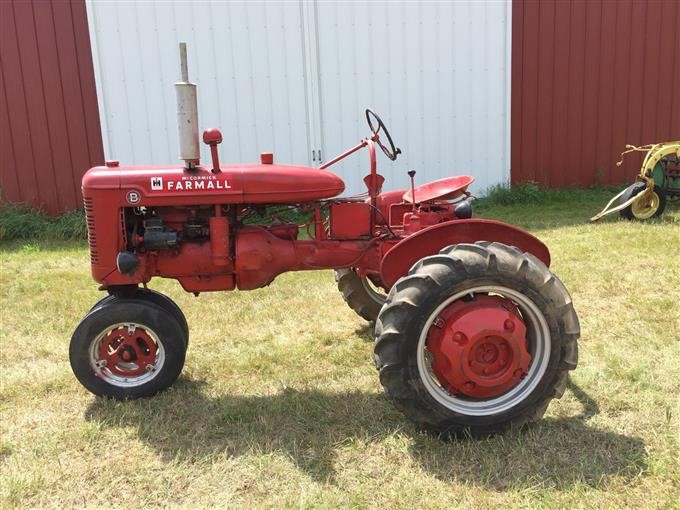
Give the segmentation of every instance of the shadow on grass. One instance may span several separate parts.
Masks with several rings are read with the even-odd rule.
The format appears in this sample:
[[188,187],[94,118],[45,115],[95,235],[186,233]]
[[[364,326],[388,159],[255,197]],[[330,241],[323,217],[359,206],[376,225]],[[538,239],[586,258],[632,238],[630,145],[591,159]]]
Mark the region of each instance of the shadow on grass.
[[375,322],[373,321],[363,324],[355,330],[355,335],[356,335],[363,340],[370,343],[373,343],[375,339],[374,334]]
[[[609,474],[633,478],[645,467],[644,444],[640,439],[593,428],[586,424],[586,419],[599,412],[596,403],[584,392],[571,382],[569,388],[582,405],[584,411],[580,415],[564,419],[545,419],[524,430],[482,440],[459,440],[447,442],[415,431],[393,407],[383,394],[364,392],[328,393],[316,390],[297,391],[289,389],[272,396],[233,397],[229,396],[209,397],[203,391],[204,383],[183,378],[171,390],[151,399],[123,402],[97,398],[86,411],[86,419],[100,423],[103,428],[135,427],[139,438],[159,452],[167,462],[195,462],[207,457],[281,453],[293,460],[299,469],[317,481],[333,483],[335,476],[334,464],[338,450],[352,448],[368,452],[371,446],[387,442],[387,448],[406,448],[404,455],[411,458],[413,465],[445,481],[456,480],[498,490],[521,487],[564,487],[579,483],[598,486]],[[401,441],[389,442],[393,436],[408,437],[405,447]]]

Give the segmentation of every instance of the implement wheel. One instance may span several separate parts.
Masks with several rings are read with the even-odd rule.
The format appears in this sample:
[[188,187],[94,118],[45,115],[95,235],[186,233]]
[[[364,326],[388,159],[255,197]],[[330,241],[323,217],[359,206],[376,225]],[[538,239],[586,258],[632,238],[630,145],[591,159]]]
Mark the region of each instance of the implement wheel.
[[420,261],[391,290],[376,323],[375,359],[386,394],[405,415],[421,429],[445,436],[465,435],[484,436],[520,426],[540,418],[553,398],[562,396],[566,386],[567,372],[577,365],[577,342],[580,332],[578,319],[566,288],[548,268],[534,256],[500,243],[480,243],[454,245]]
[[[620,211],[621,217],[631,220],[646,220],[660,216],[666,208],[667,200],[665,191],[656,184],[653,189],[647,196],[643,196],[636,200],[629,206]],[[645,189],[645,183],[639,182],[629,187],[621,198],[621,202],[625,202]]]

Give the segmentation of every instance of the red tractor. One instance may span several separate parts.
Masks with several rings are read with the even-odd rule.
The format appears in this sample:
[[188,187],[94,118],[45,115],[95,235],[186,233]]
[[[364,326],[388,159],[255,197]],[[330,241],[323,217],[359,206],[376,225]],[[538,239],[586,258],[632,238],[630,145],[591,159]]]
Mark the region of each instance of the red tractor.
[[[366,320],[375,321],[374,360],[387,396],[421,429],[448,436],[466,432],[483,436],[541,418],[550,400],[563,394],[568,371],[576,368],[579,322],[567,289],[549,269],[550,253],[541,241],[521,229],[496,221],[471,218],[470,176],[450,177],[414,188],[411,171],[411,189],[382,192],[383,177],[376,170],[376,145],[392,161],[400,154],[380,117],[366,109],[370,134],[356,146],[318,168],[274,163],[272,153],[261,154],[259,164],[219,165],[217,147],[223,138],[215,128],[204,131],[203,140],[211,147],[212,165],[199,165],[195,85],[188,83],[185,66],[177,90],[182,165],[125,167],[113,162],[88,170],[82,182],[93,277],[108,294],[95,304],[76,328],[70,344],[70,362],[77,379],[94,394],[123,399],[150,396],[172,385],[182,371],[189,338],[187,320],[173,300],[146,287],[154,276],[176,279],[188,293],[264,288],[285,271],[335,269],[338,287],[348,305]],[[339,199],[345,183],[327,168],[362,147],[368,150],[370,171],[364,179],[367,195]],[[301,210],[308,214],[307,231],[295,222],[271,221],[275,209]]]

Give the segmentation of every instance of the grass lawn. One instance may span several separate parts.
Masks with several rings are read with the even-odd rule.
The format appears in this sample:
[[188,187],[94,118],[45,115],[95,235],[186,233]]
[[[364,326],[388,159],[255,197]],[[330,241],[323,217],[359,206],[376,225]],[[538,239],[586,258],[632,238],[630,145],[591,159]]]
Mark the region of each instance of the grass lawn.
[[152,287],[170,295],[185,310],[192,338],[184,371],[176,386],[154,398],[121,403],[93,397],[75,381],[67,361],[68,343],[76,324],[100,295],[90,276],[85,242],[12,241],[1,245],[0,390],[0,508],[74,506],[127,508],[156,506],[444,508],[584,508],[680,508],[680,203],[671,203],[663,218],[646,224],[609,219],[594,225],[586,221],[604,205],[611,194],[605,191],[566,192],[536,203],[503,205],[481,204],[479,216],[502,219],[530,229],[547,243],[553,255],[553,270],[569,288],[581,320],[580,363],[563,398],[552,402],[544,419],[530,429],[480,441],[464,440],[445,443],[417,432],[384,397],[372,361],[372,330],[344,304],[329,271],[286,274],[268,288],[251,292],[208,294],[195,298],[171,281],[152,281]]

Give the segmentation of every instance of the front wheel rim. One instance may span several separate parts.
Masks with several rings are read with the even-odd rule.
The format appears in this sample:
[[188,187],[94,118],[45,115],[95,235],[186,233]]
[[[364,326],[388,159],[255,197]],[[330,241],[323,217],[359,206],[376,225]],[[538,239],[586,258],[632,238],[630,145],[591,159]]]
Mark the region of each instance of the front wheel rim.
[[[535,303],[523,293],[506,287],[492,286],[479,286],[456,293],[445,300],[430,314],[421,332],[417,348],[417,366],[420,378],[426,390],[437,402],[453,412],[470,416],[487,416],[505,412],[523,402],[537,387],[547,370],[551,352],[551,339],[550,330],[544,315]],[[531,357],[531,362],[521,380],[507,392],[493,398],[479,399],[453,394],[446,390],[433,371],[431,355],[427,346],[428,334],[435,321],[448,306],[461,299],[477,295],[495,295],[511,300],[519,310],[527,328],[528,349]]]
[[127,323],[117,323],[108,327],[99,333],[90,344],[88,352],[90,366],[98,378],[111,385],[124,388],[136,387],[147,383],[156,377],[162,369],[166,359],[164,347],[157,334],[149,327],[138,323],[125,322]]

